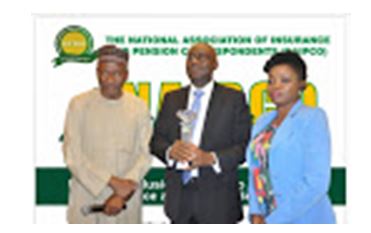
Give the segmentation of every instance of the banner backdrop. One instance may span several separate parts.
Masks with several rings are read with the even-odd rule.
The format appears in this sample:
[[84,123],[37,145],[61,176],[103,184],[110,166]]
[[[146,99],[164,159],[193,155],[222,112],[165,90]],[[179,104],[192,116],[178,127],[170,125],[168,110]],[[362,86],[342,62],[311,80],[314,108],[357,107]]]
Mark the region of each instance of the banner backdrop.
[[[345,126],[345,86],[346,18],[339,16],[313,16],[297,17],[275,16],[204,16],[200,15],[188,16],[101,16],[97,15],[67,16],[51,16],[42,15],[34,17],[35,45],[34,49],[36,108],[36,153],[35,158],[36,188],[35,213],[37,223],[65,223],[69,173],[65,166],[61,149],[63,138],[63,127],[66,110],[71,97],[98,86],[95,70],[95,50],[104,44],[115,44],[119,47],[128,50],[130,54],[129,71],[129,79],[123,88],[141,97],[147,103],[154,120],[161,105],[164,94],[189,83],[185,70],[185,61],[187,52],[191,45],[197,42],[208,42],[215,48],[218,54],[219,66],[214,75],[215,80],[233,88],[245,91],[254,120],[274,107],[266,94],[267,78],[262,68],[266,60],[276,52],[289,49],[294,50],[302,55],[308,66],[308,85],[302,100],[306,105],[323,107],[328,115],[332,139],[332,176],[330,194],[339,223],[345,223],[346,191],[346,173],[344,132]],[[159,160],[154,159],[153,165],[144,182],[143,206],[143,222],[148,223],[169,223],[163,211],[164,189],[165,184],[163,179],[164,167]],[[248,198],[246,194],[248,168],[245,163],[240,169],[240,188],[246,214],[248,208]],[[247,223],[246,217],[243,223]]]

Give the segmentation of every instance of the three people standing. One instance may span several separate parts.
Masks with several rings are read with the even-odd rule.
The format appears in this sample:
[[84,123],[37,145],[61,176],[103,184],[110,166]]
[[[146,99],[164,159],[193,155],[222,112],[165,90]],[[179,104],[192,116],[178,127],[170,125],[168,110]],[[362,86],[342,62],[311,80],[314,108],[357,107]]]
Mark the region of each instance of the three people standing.
[[[72,174],[69,197],[68,220],[72,223],[141,223],[141,181],[150,167],[151,160],[150,151],[166,165],[165,178],[166,184],[165,213],[173,223],[238,223],[243,217],[237,170],[247,157],[249,169],[249,222],[254,223],[335,223],[335,217],[327,194],[329,186],[331,170],[330,135],[326,115],[321,108],[311,108],[302,104],[300,97],[306,86],[306,64],[298,54],[291,52],[284,52],[273,55],[265,65],[264,70],[268,75],[268,94],[277,109],[260,116],[251,132],[251,117],[244,93],[226,87],[213,80],[213,74],[218,66],[217,52],[207,43],[198,43],[191,47],[187,55],[186,70],[191,85],[166,94],[160,111],[155,122],[153,136],[148,109],[144,103],[133,95],[122,91],[122,87],[128,76],[128,54],[112,45],[100,48],[97,72],[100,88],[82,94],[72,99],[66,116],[64,151],[66,163]],[[183,120],[179,115],[179,111],[191,111],[196,115],[190,126],[190,137],[187,141],[182,138]],[[86,216],[81,215],[81,207],[97,202],[105,203],[103,213]],[[127,209],[122,211],[124,205]]]

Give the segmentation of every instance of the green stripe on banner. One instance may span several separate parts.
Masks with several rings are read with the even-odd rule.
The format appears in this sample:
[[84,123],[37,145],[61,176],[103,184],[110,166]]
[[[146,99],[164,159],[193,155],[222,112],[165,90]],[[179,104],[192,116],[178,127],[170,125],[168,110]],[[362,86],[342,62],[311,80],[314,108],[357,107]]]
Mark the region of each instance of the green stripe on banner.
[[[52,168],[40,167],[36,169],[36,205],[66,205],[68,200],[68,180],[71,175],[67,168]],[[143,196],[144,205],[159,205],[163,204],[164,198],[164,192],[163,192],[165,184],[163,177],[164,177],[164,168],[152,168],[146,176],[143,182],[144,189]],[[331,185],[329,194],[333,204],[338,205],[346,205],[346,168],[332,168],[332,172]],[[247,204],[246,196],[247,186],[247,178],[248,168],[242,168],[239,170],[240,186],[241,195],[244,204]]]

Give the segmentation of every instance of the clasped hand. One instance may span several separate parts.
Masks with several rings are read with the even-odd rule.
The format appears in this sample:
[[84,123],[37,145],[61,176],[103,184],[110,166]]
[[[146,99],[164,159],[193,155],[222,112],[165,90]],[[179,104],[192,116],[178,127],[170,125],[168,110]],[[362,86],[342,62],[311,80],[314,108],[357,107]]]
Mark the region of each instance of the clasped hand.
[[209,152],[207,152],[203,150],[191,143],[189,143],[179,140],[177,140],[172,146],[169,153],[169,157],[174,160],[181,162],[189,162],[191,166],[187,169],[192,169],[205,166],[210,166],[214,164],[216,162],[214,156]]
[[114,193],[106,200],[105,205],[104,212],[106,215],[113,216],[119,214],[126,203],[132,196],[137,188],[137,183],[131,180],[127,179],[122,179],[114,176],[110,178],[109,184],[112,189],[113,189]]

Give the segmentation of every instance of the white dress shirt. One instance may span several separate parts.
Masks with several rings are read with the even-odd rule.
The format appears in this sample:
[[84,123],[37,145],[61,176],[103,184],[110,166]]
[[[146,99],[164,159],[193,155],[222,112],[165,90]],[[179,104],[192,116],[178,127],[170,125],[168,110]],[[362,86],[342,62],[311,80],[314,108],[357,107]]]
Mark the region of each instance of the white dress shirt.
[[[194,94],[195,91],[200,90],[204,93],[201,99],[201,105],[198,114],[196,123],[191,140],[194,145],[199,146],[201,143],[201,139],[207,112],[211,96],[215,83],[211,81],[202,88],[198,88],[191,84],[188,96],[188,100],[187,109],[191,109],[191,107],[195,97]],[[219,161],[215,153],[211,153],[214,155],[215,164],[212,167],[217,174],[221,172]],[[176,168],[183,170],[189,167],[189,163],[176,162]],[[169,156],[169,154],[171,147],[169,147],[166,153],[167,160],[169,166],[173,166],[176,161],[171,159]],[[198,169],[192,169],[191,172],[192,177],[198,177],[199,171]]]

